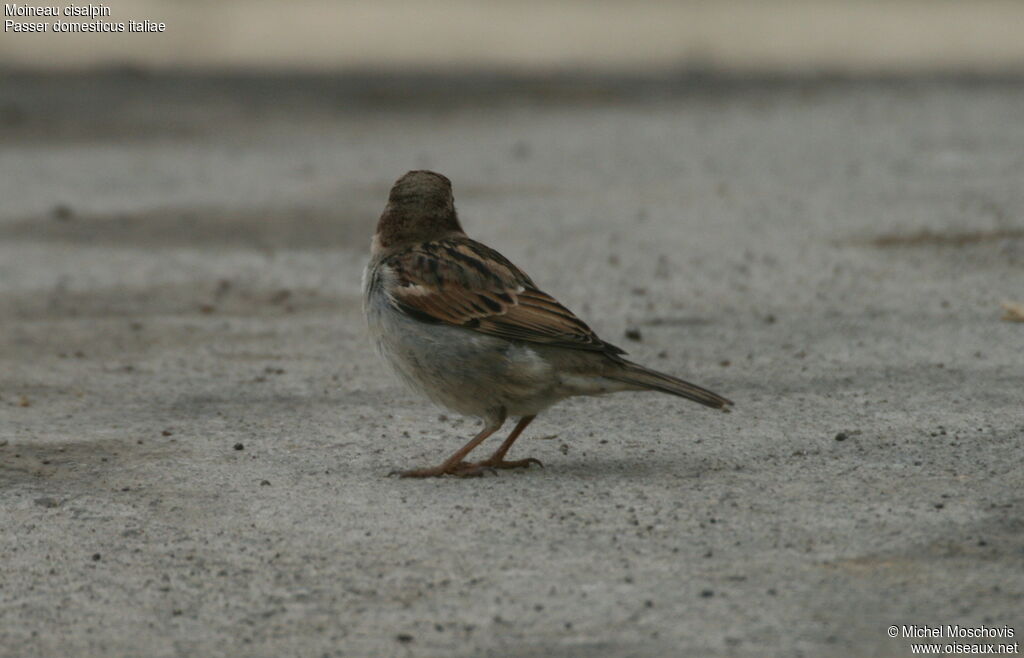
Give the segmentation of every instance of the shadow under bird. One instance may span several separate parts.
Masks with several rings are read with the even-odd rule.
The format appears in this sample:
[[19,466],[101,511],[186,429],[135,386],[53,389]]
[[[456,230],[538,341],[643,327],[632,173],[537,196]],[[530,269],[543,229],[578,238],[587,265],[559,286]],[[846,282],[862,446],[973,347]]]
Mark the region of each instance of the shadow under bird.
[[[537,459],[505,460],[510,447],[537,414],[566,397],[648,389],[675,395],[721,410],[733,404],[728,399],[701,387],[625,360],[623,350],[601,339],[588,326],[554,298],[540,290],[528,276],[498,252],[466,236],[458,220],[449,178],[430,171],[409,171],[394,184],[372,242],[371,257],[364,274],[364,311],[378,351],[408,385],[451,411],[482,419],[484,427],[473,439],[438,466],[399,472],[402,477],[475,476],[489,470],[541,465]],[[480,462],[465,461],[469,453],[504,424],[508,417],[520,418],[512,431],[494,454]]]

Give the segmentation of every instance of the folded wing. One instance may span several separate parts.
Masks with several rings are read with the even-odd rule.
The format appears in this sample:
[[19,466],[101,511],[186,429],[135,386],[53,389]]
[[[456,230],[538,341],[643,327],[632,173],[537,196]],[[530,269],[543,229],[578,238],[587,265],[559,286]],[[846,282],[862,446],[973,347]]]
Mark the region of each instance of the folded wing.
[[605,353],[611,356],[625,353],[621,349],[602,340],[582,321],[552,297],[537,288],[529,277],[496,251],[468,238],[453,238],[420,245],[391,256],[384,264],[396,278],[396,285],[389,286],[391,301],[399,308],[420,321],[453,325],[501,338]]

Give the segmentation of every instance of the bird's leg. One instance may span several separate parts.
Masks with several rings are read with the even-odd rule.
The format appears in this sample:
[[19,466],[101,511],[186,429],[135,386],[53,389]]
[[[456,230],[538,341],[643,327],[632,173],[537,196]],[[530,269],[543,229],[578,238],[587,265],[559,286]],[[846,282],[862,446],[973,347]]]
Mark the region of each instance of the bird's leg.
[[440,465],[432,468],[416,469],[405,471],[394,471],[388,475],[398,475],[404,478],[417,478],[436,477],[446,475],[453,475],[463,477],[481,476],[487,468],[479,465],[463,461],[466,456],[481,443],[500,428],[506,419],[506,415],[503,410],[499,415],[486,421],[486,425],[476,436]]
[[526,427],[535,419],[535,415],[523,416],[502,444],[490,457],[483,461],[476,463],[475,466],[483,468],[504,469],[529,467],[532,464],[536,464],[542,467],[544,466],[538,459],[532,458],[510,461],[505,461],[504,457],[515,441]]

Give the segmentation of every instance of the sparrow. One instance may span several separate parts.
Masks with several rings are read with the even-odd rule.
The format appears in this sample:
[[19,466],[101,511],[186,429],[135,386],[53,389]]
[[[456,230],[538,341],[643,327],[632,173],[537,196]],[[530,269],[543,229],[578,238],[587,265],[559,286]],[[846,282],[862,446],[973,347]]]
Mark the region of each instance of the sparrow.
[[[506,460],[509,448],[538,414],[566,397],[649,390],[676,395],[713,408],[727,410],[733,402],[706,389],[626,360],[624,350],[601,339],[591,328],[549,294],[538,288],[532,279],[500,253],[468,237],[458,221],[450,179],[433,171],[417,170],[406,173],[394,183],[372,240],[370,258],[363,275],[363,305],[370,333],[381,356],[411,388],[453,412],[482,419],[483,427],[471,440],[438,466],[395,472],[402,477],[477,476],[493,469],[524,468],[541,462],[534,458]],[[497,451],[481,462],[465,461],[470,452],[501,427],[510,416],[519,420]]]

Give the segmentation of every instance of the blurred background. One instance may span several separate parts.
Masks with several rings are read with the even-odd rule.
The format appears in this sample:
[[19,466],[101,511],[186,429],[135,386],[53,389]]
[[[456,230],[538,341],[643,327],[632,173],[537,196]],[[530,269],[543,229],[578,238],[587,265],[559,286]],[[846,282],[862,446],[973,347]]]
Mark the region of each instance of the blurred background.
[[726,71],[983,72],[1018,70],[1024,63],[1024,3],[1014,0],[698,0],[623,2],[607,0],[572,0],[561,2],[533,0],[429,0],[425,2],[302,0],[287,3],[256,0],[137,0],[111,2],[109,21],[148,20],[167,24],[162,34],[5,34],[0,41],[0,59],[5,65],[49,69],[76,69],[96,66],[183,67],[205,69],[306,69],[463,70],[490,69],[522,71],[592,70],[642,72],[695,68]]

